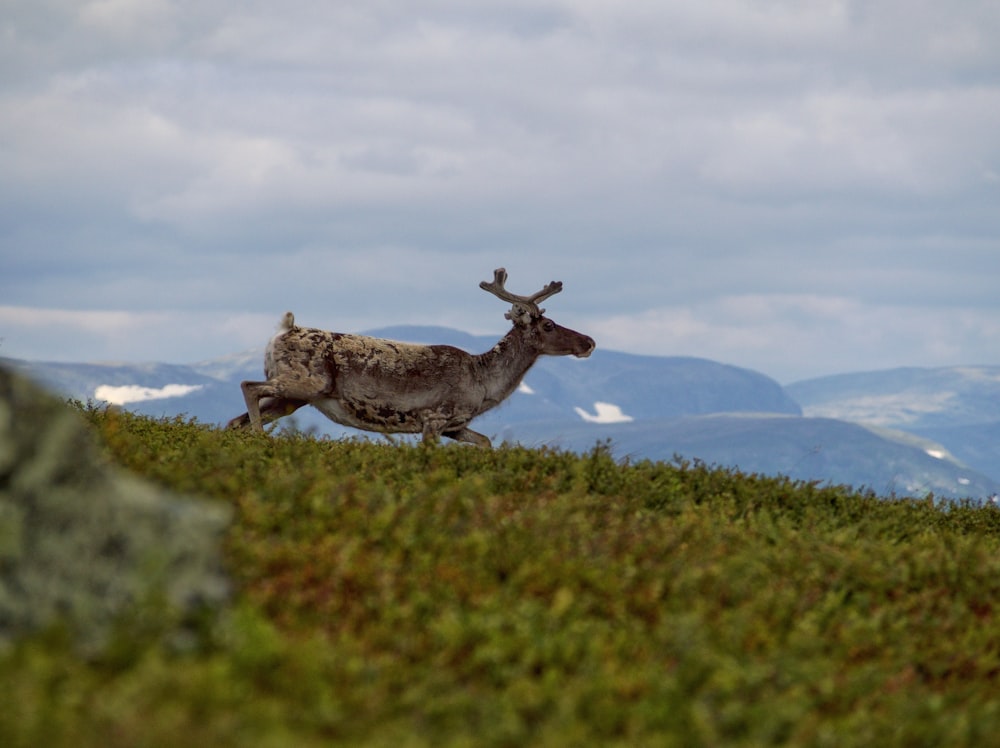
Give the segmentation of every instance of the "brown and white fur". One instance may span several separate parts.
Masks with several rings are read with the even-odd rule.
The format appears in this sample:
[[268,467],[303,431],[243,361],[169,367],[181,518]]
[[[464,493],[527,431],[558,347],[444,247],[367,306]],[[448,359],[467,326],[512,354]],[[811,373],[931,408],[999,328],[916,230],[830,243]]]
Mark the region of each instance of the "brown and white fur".
[[296,326],[292,312],[286,313],[278,330],[266,347],[264,368],[267,381],[244,381],[241,385],[248,412],[230,421],[228,427],[262,430],[264,422],[274,421],[309,403],[338,424],[383,433],[421,433],[425,441],[435,441],[441,436],[486,447],[491,446],[489,438],[466,427],[471,420],[502,402],[513,392],[540,355],[588,357],[596,346],[591,337],[560,326],[546,317],[536,303],[562,290],[561,282],[552,282],[530,297],[513,295],[505,290],[506,270],[499,268],[492,283],[481,282],[481,287],[513,305],[507,316],[514,326],[491,350],[477,356],[448,345],[416,345],[369,337]]

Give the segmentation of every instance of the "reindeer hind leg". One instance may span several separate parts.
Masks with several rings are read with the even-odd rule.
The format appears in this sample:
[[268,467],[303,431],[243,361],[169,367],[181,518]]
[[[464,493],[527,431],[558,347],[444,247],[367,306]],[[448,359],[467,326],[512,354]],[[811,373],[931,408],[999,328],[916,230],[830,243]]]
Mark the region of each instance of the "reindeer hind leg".
[[444,436],[460,442],[470,443],[476,446],[488,449],[492,448],[492,444],[490,439],[484,435],[467,428],[442,432]]
[[[263,397],[280,397],[273,383],[269,381],[260,382],[248,381],[242,381],[241,386],[247,410],[247,416],[251,430],[263,431],[260,402]],[[241,420],[242,416],[230,422],[230,424]]]
[[[268,424],[285,416],[289,415],[309,402],[305,400],[279,397],[263,397],[258,403],[262,424]],[[250,423],[249,411],[229,421],[226,426],[227,429],[239,429],[248,427]]]

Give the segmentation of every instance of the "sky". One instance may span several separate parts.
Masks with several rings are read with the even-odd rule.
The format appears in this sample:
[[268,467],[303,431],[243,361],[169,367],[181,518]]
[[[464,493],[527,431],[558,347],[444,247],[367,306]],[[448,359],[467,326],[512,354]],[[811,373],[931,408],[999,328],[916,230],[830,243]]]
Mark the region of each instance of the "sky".
[[1000,4],[993,0],[516,0],[405,0],[0,0],[0,356],[51,361],[200,362],[264,345],[286,309],[303,325],[351,333],[396,324],[439,325],[500,337],[507,329],[504,304],[477,287],[503,265],[515,293],[531,293],[555,278],[565,289],[545,303],[550,318],[595,337],[598,347],[641,354],[703,357],[760,371],[784,383],[821,375],[904,366],[1000,365]]

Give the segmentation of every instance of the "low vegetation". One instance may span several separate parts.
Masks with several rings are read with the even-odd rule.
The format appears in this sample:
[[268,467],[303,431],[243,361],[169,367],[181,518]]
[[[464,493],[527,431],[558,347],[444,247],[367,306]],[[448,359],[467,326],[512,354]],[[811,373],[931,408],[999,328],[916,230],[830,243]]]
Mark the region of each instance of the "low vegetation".
[[84,659],[56,628],[0,652],[0,744],[5,746],[616,745],[982,745],[1000,733],[1000,511],[990,506],[895,499],[686,463],[617,463],[602,445],[583,456],[543,449],[404,446],[222,431],[180,419],[162,421],[82,407],[111,459],[164,486],[235,507],[224,551],[236,590],[231,608],[205,625],[196,644],[164,646],[157,635],[155,607],[134,613],[100,657]]

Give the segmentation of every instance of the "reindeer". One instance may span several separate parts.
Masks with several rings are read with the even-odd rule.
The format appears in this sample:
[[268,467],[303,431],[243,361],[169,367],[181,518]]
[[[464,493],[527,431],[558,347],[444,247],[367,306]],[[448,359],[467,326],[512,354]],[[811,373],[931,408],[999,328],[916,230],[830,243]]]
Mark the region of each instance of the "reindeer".
[[293,314],[287,311],[265,351],[265,381],[243,381],[241,385],[248,412],[231,420],[227,427],[263,430],[263,423],[274,421],[309,403],[338,424],[384,434],[405,433],[422,434],[424,442],[436,442],[440,436],[485,447],[492,446],[489,438],[468,428],[468,423],[510,396],[540,355],[588,357],[596,347],[593,338],[560,326],[546,317],[537,304],[562,290],[562,282],[553,281],[531,296],[515,295],[504,288],[508,276],[504,268],[495,269],[493,282],[480,282],[480,287],[513,306],[505,315],[514,326],[491,350],[476,356],[446,344],[425,346],[296,326]]

